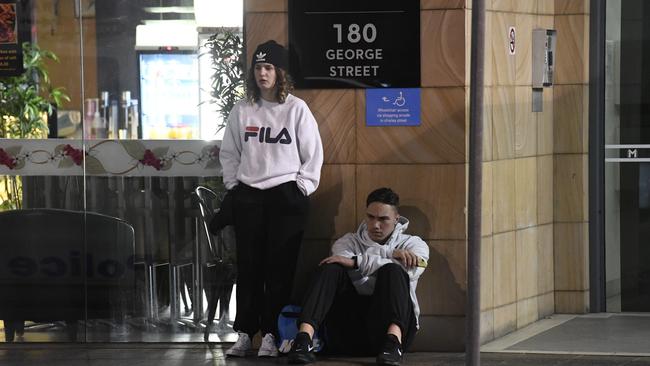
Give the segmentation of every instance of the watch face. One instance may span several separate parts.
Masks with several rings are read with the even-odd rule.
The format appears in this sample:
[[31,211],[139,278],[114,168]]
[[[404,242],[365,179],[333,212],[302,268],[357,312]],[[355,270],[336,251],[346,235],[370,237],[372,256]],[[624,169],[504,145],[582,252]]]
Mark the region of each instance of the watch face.
[[427,264],[428,264],[426,260],[422,258],[418,257],[417,263],[417,267],[426,268]]

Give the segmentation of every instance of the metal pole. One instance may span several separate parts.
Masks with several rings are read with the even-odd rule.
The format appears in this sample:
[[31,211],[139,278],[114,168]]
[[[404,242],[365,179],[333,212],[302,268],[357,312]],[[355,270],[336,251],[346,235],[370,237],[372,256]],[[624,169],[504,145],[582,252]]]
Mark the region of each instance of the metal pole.
[[484,0],[472,0],[471,49],[470,109],[469,168],[468,203],[468,236],[467,265],[468,271],[466,321],[466,350],[465,365],[474,366],[480,365],[480,275],[481,219],[482,160],[483,124],[484,55],[484,42],[485,4]]
[[605,142],[604,134],[605,108],[605,42],[606,4],[605,0],[592,0],[590,4],[590,24],[589,69],[590,73],[589,96],[589,177],[589,242],[590,300],[590,312],[606,312],[605,277],[605,239],[604,229],[605,225],[604,208],[604,169],[605,154],[604,150]]

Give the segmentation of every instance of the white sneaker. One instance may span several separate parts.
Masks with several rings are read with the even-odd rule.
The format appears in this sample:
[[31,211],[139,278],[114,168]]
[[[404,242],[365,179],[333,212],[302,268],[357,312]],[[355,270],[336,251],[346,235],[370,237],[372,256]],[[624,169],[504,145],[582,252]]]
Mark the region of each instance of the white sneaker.
[[258,352],[258,357],[278,357],[279,354],[274,335],[268,332],[263,338]]
[[250,351],[252,345],[250,337],[246,333],[238,332],[238,338],[237,342],[226,351],[226,356],[235,357],[245,357]]

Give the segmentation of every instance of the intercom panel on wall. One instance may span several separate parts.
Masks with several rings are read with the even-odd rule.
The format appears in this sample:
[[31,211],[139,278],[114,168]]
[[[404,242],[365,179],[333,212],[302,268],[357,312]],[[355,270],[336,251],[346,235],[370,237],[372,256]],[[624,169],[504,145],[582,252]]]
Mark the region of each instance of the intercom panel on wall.
[[548,29],[534,29],[532,37],[533,55],[532,64],[532,88],[539,88],[548,87],[553,85],[553,78],[556,54],[555,54],[557,34],[556,30]]

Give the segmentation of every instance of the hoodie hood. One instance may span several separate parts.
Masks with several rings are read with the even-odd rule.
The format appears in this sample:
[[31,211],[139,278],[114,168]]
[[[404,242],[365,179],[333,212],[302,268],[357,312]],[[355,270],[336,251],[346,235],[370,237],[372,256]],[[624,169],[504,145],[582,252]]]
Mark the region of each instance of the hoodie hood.
[[349,258],[356,257],[358,268],[349,270],[348,274],[358,293],[362,295],[371,295],[374,291],[377,270],[384,265],[391,263],[401,265],[409,277],[410,297],[413,303],[416,320],[419,316],[419,308],[416,293],[417,280],[425,269],[420,267],[405,268],[401,263],[393,258],[393,251],[397,249],[408,250],[428,262],[429,256],[429,247],[421,238],[404,233],[409,224],[409,220],[404,217],[400,216],[394,230],[384,245],[380,244],[369,238],[366,223],[362,223],[354,233],[348,233],[335,242],[332,248],[332,254]]
[[398,239],[402,233],[408,229],[409,221],[406,217],[400,216],[394,230],[385,244],[380,244],[369,238],[367,225],[365,221],[361,223],[356,232],[355,235],[359,241],[359,242],[368,247],[375,246],[381,246],[389,248],[393,250],[398,243]]

